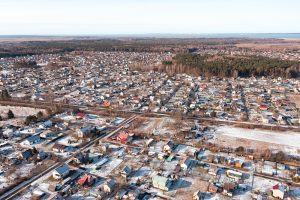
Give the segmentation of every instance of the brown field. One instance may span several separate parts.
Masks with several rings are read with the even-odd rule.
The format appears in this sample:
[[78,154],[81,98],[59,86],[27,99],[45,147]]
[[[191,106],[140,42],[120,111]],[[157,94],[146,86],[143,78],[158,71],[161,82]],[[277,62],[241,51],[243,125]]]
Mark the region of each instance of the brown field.
[[290,48],[288,49],[295,48],[300,48],[300,40],[292,39],[294,40],[289,40],[285,42],[271,43],[244,43],[236,44],[235,46],[242,48],[246,48],[263,49],[283,49]]

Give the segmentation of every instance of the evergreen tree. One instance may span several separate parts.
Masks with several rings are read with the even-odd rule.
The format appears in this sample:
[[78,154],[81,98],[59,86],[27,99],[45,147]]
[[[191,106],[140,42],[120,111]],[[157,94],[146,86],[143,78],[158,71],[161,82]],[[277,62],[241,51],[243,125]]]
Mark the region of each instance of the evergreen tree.
[[10,110],[9,110],[7,114],[9,120],[10,119],[11,119],[15,117],[13,112]]
[[8,92],[7,89],[5,89],[1,91],[1,100],[7,100],[11,98],[11,97]]
[[43,112],[39,111],[37,114],[37,118],[40,119],[43,117]]

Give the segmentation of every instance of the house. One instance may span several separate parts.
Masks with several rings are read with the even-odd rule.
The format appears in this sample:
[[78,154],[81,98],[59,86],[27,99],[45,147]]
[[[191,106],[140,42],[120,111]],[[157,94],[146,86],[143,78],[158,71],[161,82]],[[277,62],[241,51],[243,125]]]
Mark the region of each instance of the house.
[[168,141],[163,147],[163,151],[168,153],[172,153],[172,151],[175,147],[175,145],[172,141]]
[[125,119],[117,117],[113,119],[110,123],[115,126],[117,126],[121,124],[124,120]]
[[56,123],[54,127],[60,130],[66,130],[68,126],[68,123],[66,122],[62,123]]
[[223,189],[223,193],[228,196],[232,197],[233,196],[235,191],[237,190],[238,186],[236,183],[230,182],[226,182],[225,184],[224,182]]
[[115,188],[117,183],[116,182],[114,179],[108,179],[103,185],[103,191],[106,193],[111,193],[114,189]]
[[259,106],[260,110],[267,110],[268,108],[268,106],[266,105],[261,105]]
[[70,169],[68,165],[65,164],[57,168],[53,171],[53,178],[57,180],[62,179],[68,175],[70,171]]
[[54,132],[50,130],[47,130],[45,131],[40,134],[40,138],[47,139],[52,139],[57,137],[58,136],[57,133]]
[[104,101],[103,103],[103,107],[109,108],[108,107],[110,106],[110,102],[108,101]]
[[39,160],[43,160],[48,157],[48,154],[46,152],[42,151],[40,151],[37,156],[38,161]]
[[77,154],[73,160],[78,164],[86,164],[95,162],[99,161],[102,157],[100,154],[88,153],[86,153],[84,154],[80,152],[78,155]]
[[60,195],[56,193],[52,193],[47,199],[48,200],[63,200],[64,198]]
[[19,153],[19,154],[18,158],[22,160],[29,160],[33,155],[33,153],[31,149],[28,149],[24,151]]
[[46,193],[38,189],[37,189],[33,191],[32,194],[32,198],[31,199],[35,200],[36,199],[40,199],[44,196],[45,196]]
[[243,168],[244,166],[244,161],[242,160],[236,160],[235,163],[235,167],[238,168]]
[[125,166],[121,171],[120,173],[122,177],[126,178],[125,179],[129,176],[132,171],[131,167],[127,166]]
[[220,167],[219,169],[218,166],[214,165],[211,165],[208,172],[210,175],[217,176],[220,171]]
[[83,138],[88,136],[87,135],[91,133],[92,129],[92,127],[91,126],[88,126],[81,128],[78,132],[77,134],[79,138]]
[[205,197],[206,194],[207,193],[198,191],[194,193],[193,196],[193,200],[203,200]]
[[87,114],[79,112],[76,114],[76,118],[84,118],[86,115]]
[[33,135],[33,136],[26,138],[23,142],[22,140],[21,145],[25,146],[29,146],[40,142],[41,140],[39,136],[37,135]]
[[3,135],[4,136],[8,138],[12,136],[14,133],[16,129],[17,128],[8,128],[4,129],[2,133]]
[[166,191],[170,191],[168,190],[170,189],[172,185],[172,181],[165,177],[157,175],[156,175],[152,177],[152,183],[153,187]]
[[288,187],[284,185],[281,184],[277,184],[273,186],[272,189],[272,196],[276,198],[283,199],[285,199],[287,196]]
[[133,137],[132,139],[132,135],[131,137],[128,133],[122,132],[117,136],[117,140],[121,142],[123,144],[125,144],[132,141]]
[[53,124],[51,120],[48,120],[39,125],[39,129],[40,128],[44,129],[52,127]]
[[58,143],[55,143],[52,148],[53,151],[59,153],[63,153],[65,150],[66,146]]
[[49,184],[48,189],[50,192],[54,192],[59,190],[61,187],[61,185],[57,184]]
[[88,152],[87,154],[84,154],[80,152],[80,153],[76,155],[73,159],[75,163],[80,164],[87,164],[89,161],[89,156]]
[[84,185],[91,186],[93,185],[95,181],[94,177],[92,177],[92,176],[88,174],[84,174],[78,181],[78,184],[82,186]]
[[125,199],[128,193],[128,191],[124,189],[123,189],[119,191],[116,196],[116,199],[123,199],[125,196]]
[[148,139],[146,142],[146,146],[149,147],[154,141],[154,139],[152,138]]
[[231,170],[227,170],[226,172],[227,176],[235,180],[237,180],[242,179],[243,175],[242,173],[237,171]]
[[184,159],[181,165],[181,168],[184,170],[186,170],[192,165],[193,161],[189,158],[188,157]]
[[167,158],[167,162],[172,162],[170,161],[174,160],[176,155],[174,153],[170,154],[171,155]]
[[213,193],[217,193],[219,188],[215,185],[214,184],[210,184],[208,188],[208,192]]

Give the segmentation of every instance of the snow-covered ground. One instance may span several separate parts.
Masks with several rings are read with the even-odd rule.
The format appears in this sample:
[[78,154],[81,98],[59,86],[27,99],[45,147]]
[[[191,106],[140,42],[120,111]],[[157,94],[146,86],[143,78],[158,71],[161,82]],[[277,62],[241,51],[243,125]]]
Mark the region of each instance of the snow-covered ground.
[[[23,123],[25,119],[28,115],[36,115],[39,111],[43,112],[44,115],[46,115],[46,110],[27,107],[6,106],[5,106],[0,106],[0,116],[5,120],[1,121],[0,122],[0,126],[2,126],[6,124],[16,125],[23,124]],[[7,114],[10,109],[14,114],[15,118],[11,119],[7,119]]]
[[253,129],[246,129],[229,126],[221,126],[216,129],[216,136],[220,135],[251,140],[258,141],[275,144],[294,148],[295,150],[300,149],[300,133],[293,132],[289,131],[285,132],[272,131]]
[[7,187],[8,185],[7,180],[8,182],[7,178],[2,175],[0,175],[0,190]]
[[27,117],[29,115],[35,115],[40,111],[42,111],[45,115],[46,113],[47,112],[43,109],[39,109],[28,107],[24,107],[8,106],[0,106],[0,114],[2,117],[6,117],[7,116],[7,112],[10,110],[14,113],[15,117]]
[[115,158],[111,158],[101,169],[93,171],[90,172],[93,174],[95,174],[99,176],[106,177],[117,167],[124,161],[121,159]]
[[174,152],[177,154],[182,155],[186,155],[184,154],[190,155],[194,155],[194,154],[197,150],[197,148],[191,146],[180,144],[176,147],[176,148]]
[[172,130],[168,127],[170,124],[174,124],[176,122],[171,118],[149,118],[145,123],[144,121],[143,126],[140,127],[136,130],[139,131],[152,134],[152,133],[156,135],[163,135],[167,133],[172,132]]

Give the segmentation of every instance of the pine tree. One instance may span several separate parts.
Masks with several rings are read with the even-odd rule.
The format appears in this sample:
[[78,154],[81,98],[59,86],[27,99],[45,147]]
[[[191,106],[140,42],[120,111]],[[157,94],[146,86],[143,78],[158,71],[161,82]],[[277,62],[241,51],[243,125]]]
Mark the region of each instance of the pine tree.
[[10,119],[11,119],[15,117],[13,112],[10,110],[9,110],[7,114],[9,120]]
[[37,114],[37,118],[40,119],[43,117],[43,112],[39,111]]
[[8,92],[7,89],[5,89],[1,91],[1,100],[7,100],[11,98],[11,97]]

